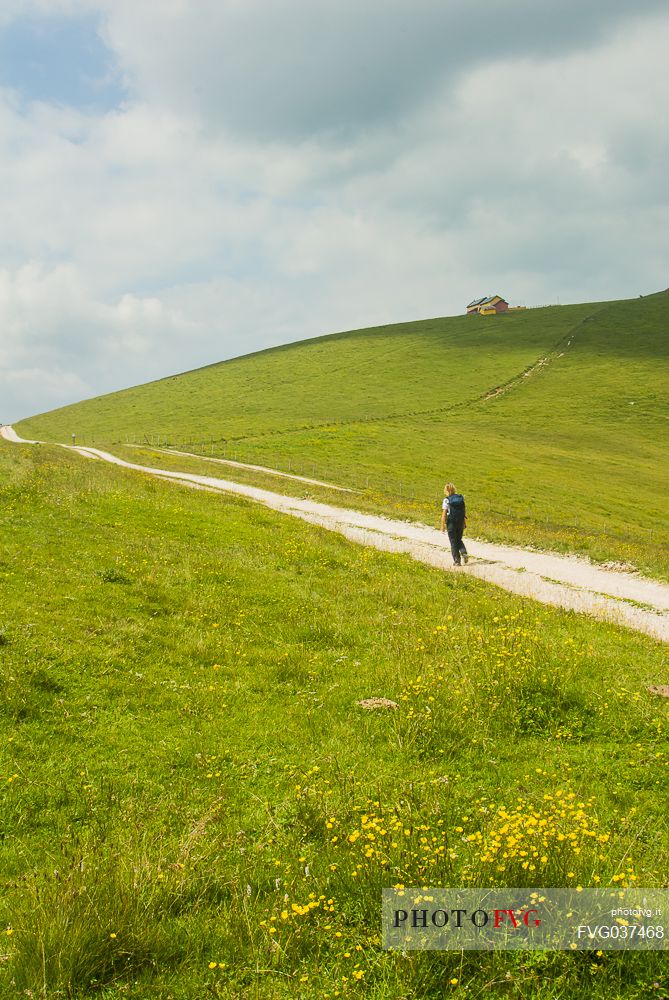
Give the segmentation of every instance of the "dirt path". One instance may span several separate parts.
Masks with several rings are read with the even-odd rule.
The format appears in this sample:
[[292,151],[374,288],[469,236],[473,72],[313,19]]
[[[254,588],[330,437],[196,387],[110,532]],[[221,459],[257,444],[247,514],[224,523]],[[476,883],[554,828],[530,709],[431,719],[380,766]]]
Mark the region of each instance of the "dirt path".
[[[201,461],[224,465],[225,466],[265,473],[277,477],[284,478],[341,492],[352,493],[359,492],[356,490],[336,485],[326,482],[290,473],[280,471],[263,466],[239,462],[234,460],[202,455],[169,448],[157,448],[151,447],[151,451],[169,455],[175,455],[197,459]],[[130,446],[140,448],[144,446],[134,444]]]
[[[468,539],[467,543],[471,558],[469,565],[455,570],[498,585],[509,591],[548,604],[584,613],[637,630],[664,641],[669,640],[669,586],[629,573],[601,569],[583,558],[530,551],[525,549]],[[417,560],[453,572],[448,538],[437,529],[293,497],[218,478],[148,467],[128,462],[100,449],[79,446],[61,445],[86,457],[107,462],[196,488],[241,495],[271,508],[345,535],[349,539],[387,551],[407,553]],[[11,426],[3,426],[0,433],[8,442],[35,444],[18,437]]]
[[579,323],[560,339],[554,347],[544,356],[540,358],[523,371],[511,377],[508,381],[486,393],[482,398],[483,402],[499,398],[522,384],[524,380],[530,378],[563,356],[571,346],[573,341],[585,325],[595,319],[600,309],[582,319]]

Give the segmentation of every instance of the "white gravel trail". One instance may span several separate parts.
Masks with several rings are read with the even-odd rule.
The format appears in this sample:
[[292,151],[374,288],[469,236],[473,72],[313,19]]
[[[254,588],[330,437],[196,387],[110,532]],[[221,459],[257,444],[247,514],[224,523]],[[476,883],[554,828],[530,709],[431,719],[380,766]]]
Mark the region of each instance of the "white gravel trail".
[[[602,569],[581,557],[559,555],[467,539],[470,565],[453,569],[448,536],[434,528],[289,496],[218,478],[176,471],[157,469],[128,462],[100,449],[81,446],[61,445],[86,457],[107,462],[196,488],[238,494],[276,510],[337,532],[357,542],[387,551],[407,553],[417,560],[447,570],[478,577],[512,592],[544,603],[587,614],[640,631],[663,641],[669,641],[669,586],[632,573]],[[13,443],[40,444],[22,439],[8,425],[0,428],[0,435]]]
[[[359,492],[353,489],[336,485],[316,479],[272,469],[268,467],[215,457],[202,455],[174,449],[162,448],[154,448],[151,450],[164,454],[193,458],[201,461],[219,464],[226,466],[265,473],[277,477],[284,478],[341,492],[354,493]],[[141,445],[134,445],[130,447],[144,447]]]

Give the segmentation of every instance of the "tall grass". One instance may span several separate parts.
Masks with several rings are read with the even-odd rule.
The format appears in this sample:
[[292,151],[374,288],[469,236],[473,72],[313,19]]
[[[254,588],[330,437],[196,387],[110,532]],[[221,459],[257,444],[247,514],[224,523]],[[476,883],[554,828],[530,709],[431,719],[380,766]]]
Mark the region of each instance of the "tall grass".
[[[53,450],[0,447],[0,573],[3,584],[0,709],[0,816],[2,864],[0,993],[4,996],[141,998],[370,996],[375,998],[464,996],[657,997],[653,983],[666,983],[660,955],[391,955],[380,948],[380,889],[392,884],[477,885],[659,885],[665,883],[668,836],[664,806],[669,760],[666,705],[645,687],[666,680],[665,649],[647,638],[518,599],[465,577],[453,578],[403,558],[378,553],[235,499],[189,492]],[[397,710],[366,712],[356,702],[373,695],[393,700]]]

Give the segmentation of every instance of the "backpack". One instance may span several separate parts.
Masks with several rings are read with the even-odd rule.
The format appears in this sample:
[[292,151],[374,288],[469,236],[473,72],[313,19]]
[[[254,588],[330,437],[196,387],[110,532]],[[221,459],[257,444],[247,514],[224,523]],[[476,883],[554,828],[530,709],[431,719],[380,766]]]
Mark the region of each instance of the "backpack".
[[460,523],[464,521],[466,512],[465,507],[465,500],[463,495],[456,493],[448,496],[448,518],[454,522]]

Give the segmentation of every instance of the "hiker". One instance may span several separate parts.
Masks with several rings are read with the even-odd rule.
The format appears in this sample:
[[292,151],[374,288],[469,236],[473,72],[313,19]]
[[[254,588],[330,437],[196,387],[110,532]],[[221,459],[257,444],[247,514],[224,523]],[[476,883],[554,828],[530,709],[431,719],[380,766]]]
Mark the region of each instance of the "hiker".
[[468,554],[462,539],[464,529],[466,525],[466,514],[465,501],[463,495],[456,492],[455,484],[447,483],[444,489],[444,499],[442,504],[441,531],[447,530],[450,542],[454,565],[461,565],[461,559],[466,565],[468,561]]

